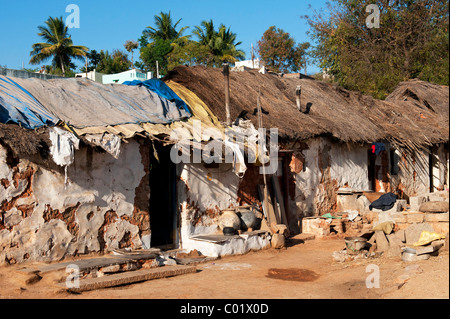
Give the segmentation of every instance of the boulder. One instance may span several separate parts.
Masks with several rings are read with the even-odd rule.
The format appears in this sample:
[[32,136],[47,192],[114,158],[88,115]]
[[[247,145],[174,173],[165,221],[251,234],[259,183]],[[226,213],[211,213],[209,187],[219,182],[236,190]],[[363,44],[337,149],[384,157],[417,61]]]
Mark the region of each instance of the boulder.
[[416,223],[418,224],[413,224],[409,226],[405,229],[405,240],[407,245],[411,245],[415,243],[419,240],[421,234],[423,230],[427,231],[434,232],[433,228],[430,224],[426,223]]
[[280,249],[285,247],[285,239],[284,235],[283,235],[279,233],[274,233],[272,236],[271,242],[271,246],[276,249]]
[[379,230],[375,232],[375,241],[377,245],[377,250],[380,251],[387,251],[389,248],[389,243],[386,237],[384,232],[380,230]]
[[445,201],[430,201],[424,203],[420,205],[419,211],[421,212],[430,213],[444,213],[449,211],[449,203]]

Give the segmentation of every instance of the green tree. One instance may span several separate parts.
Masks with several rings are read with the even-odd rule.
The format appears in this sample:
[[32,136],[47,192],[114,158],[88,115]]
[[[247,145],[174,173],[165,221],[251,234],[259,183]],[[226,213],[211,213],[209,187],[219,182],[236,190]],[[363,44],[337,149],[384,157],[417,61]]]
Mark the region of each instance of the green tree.
[[[395,1],[381,0],[376,1],[362,0],[335,0],[333,4],[329,4],[327,11],[315,12],[312,17],[304,16],[311,28],[310,35],[317,44],[313,51],[314,57],[321,67],[334,77],[338,84],[348,89],[360,91],[371,95],[377,98],[384,98],[392,91],[399,82],[413,78],[418,78],[427,81],[448,85],[449,81],[449,41],[448,34],[449,16],[448,1],[426,0],[399,0]],[[366,23],[369,15],[366,9],[369,4],[376,4],[379,10],[379,27],[372,27]]]
[[167,56],[168,60],[168,64],[167,68],[170,70],[179,65],[193,66],[196,65],[208,65],[215,59],[212,55],[208,46],[199,43],[195,41],[189,40],[181,41],[172,44],[172,50]]
[[[88,62],[88,66],[87,70],[88,72],[92,71],[96,69],[102,58],[102,56],[95,50],[90,50],[87,54]],[[84,73],[85,71],[86,73],[86,67],[84,64],[84,66],[80,68],[80,72]]]
[[199,44],[208,47],[213,58],[208,63],[209,66],[221,66],[223,62],[234,63],[245,58],[245,53],[241,50],[236,48],[242,43],[237,41],[237,35],[231,31],[231,29],[222,24],[220,25],[218,30],[215,30],[214,24],[212,20],[208,21],[201,21],[201,26],[195,26],[193,34],[197,36]]
[[116,49],[110,55],[108,51],[100,50],[100,61],[97,66],[97,71],[101,73],[108,74],[113,74],[128,71],[131,67],[131,63],[128,58],[128,56],[125,52]]
[[170,12],[168,13],[161,12],[160,14],[154,16],[155,25],[154,27],[150,26],[145,29],[142,36],[139,40],[140,46],[140,60],[143,62],[137,62],[136,66],[146,71],[157,72],[156,62],[158,62],[158,70],[160,74],[165,74],[168,70],[168,56],[174,47],[172,44],[179,42],[187,41],[190,36],[182,36],[188,27],[183,27],[177,30],[177,28],[182,19],[180,19],[174,23]]
[[30,64],[36,65],[46,61],[53,57],[52,65],[54,69],[60,69],[65,77],[67,72],[72,67],[71,60],[74,58],[82,61],[88,51],[87,47],[73,45],[72,39],[68,32],[68,28],[65,24],[62,17],[58,18],[49,17],[49,19],[45,22],[46,26],[39,26],[37,30],[41,31],[37,34],[46,42],[40,43],[36,43],[32,45]]
[[140,55],[142,62],[137,62],[136,65],[139,68],[146,71],[150,71],[156,74],[157,72],[157,60],[158,62],[158,70],[159,74],[166,74],[168,70],[168,57],[169,53],[173,50],[172,44],[170,40],[164,40],[160,39],[146,45],[146,46],[141,48]]
[[296,45],[295,39],[291,37],[290,34],[272,25],[269,29],[265,31],[261,39],[258,43],[257,50],[260,57],[266,66],[276,72],[296,72],[306,65],[306,59],[307,51],[310,46],[311,45],[307,42]]
[[[182,19],[179,19],[175,24],[172,20],[170,10],[169,13],[162,12],[158,15],[154,15],[155,27],[148,26],[143,32],[144,36],[145,36],[151,41],[164,40],[168,40],[174,42],[183,37],[184,31],[189,27],[184,27],[177,31],[178,24],[180,23]],[[183,38],[187,38],[190,36],[186,36]]]

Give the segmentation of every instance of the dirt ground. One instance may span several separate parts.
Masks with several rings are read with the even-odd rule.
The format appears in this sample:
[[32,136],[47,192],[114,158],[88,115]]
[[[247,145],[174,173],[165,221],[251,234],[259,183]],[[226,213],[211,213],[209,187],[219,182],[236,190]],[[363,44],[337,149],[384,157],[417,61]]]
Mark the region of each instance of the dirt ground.
[[[286,249],[277,250],[272,248],[243,255],[225,257],[197,265],[197,272],[180,276],[149,281],[118,287],[85,292],[78,294],[69,293],[54,286],[52,278],[44,276],[39,282],[26,284],[21,276],[17,275],[17,269],[25,265],[0,266],[0,299],[169,299],[390,299],[449,299],[449,251],[441,249],[439,256],[434,256],[429,259],[415,262],[405,262],[399,258],[389,258],[382,256],[377,258],[359,259],[343,262],[336,262],[332,256],[332,252],[344,249],[345,245],[342,238],[319,239],[303,241],[298,237],[293,237],[289,241]],[[375,274],[374,269],[379,269],[379,288],[367,288],[366,279]]]

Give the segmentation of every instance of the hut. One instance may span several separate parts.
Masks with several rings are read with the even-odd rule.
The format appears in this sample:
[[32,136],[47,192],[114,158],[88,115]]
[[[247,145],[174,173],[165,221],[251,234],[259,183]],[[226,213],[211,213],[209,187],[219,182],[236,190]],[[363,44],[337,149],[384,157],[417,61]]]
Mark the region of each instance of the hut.
[[[261,74],[254,70],[230,73],[230,113],[232,124],[226,125],[224,74],[218,69],[199,67],[177,67],[161,81],[104,85],[86,80],[68,79],[41,80],[0,77],[0,262],[10,263],[37,260],[51,261],[78,254],[105,253],[118,248],[142,249],[154,247],[196,250],[207,256],[237,254],[269,246],[274,225],[285,224],[278,231],[291,235],[302,231],[302,219],[332,213],[366,204],[359,199],[361,193],[393,192],[406,199],[424,190],[446,189],[448,185],[448,88],[418,81],[403,82],[384,102],[310,78],[286,78],[279,75]],[[251,210],[257,218],[254,227],[239,225],[242,234],[225,234],[221,223],[223,212],[230,209],[242,214]],[[342,193],[356,199],[352,203],[341,201]],[[220,156],[212,158],[213,151],[219,150]]]

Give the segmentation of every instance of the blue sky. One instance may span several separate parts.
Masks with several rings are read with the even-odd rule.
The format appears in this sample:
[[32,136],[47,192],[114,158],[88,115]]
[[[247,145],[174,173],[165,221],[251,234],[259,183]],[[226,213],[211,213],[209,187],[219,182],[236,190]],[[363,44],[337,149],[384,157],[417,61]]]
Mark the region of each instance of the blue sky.
[[[200,24],[202,20],[213,19],[216,25],[223,23],[238,35],[238,41],[243,42],[239,48],[245,51],[249,59],[251,44],[255,45],[262,35],[270,26],[274,25],[291,34],[297,42],[311,41],[306,33],[308,29],[306,21],[300,18],[301,15],[312,14],[309,4],[315,9],[326,8],[326,0],[274,0],[242,1],[230,0],[226,1],[186,0],[155,1],[149,0],[135,0],[131,1],[115,0],[43,0],[39,1],[25,0],[0,0],[0,65],[15,69],[20,69],[23,61],[25,67],[38,67],[29,65],[29,54],[33,43],[40,42],[37,27],[43,23],[49,17],[63,16],[64,20],[71,14],[66,12],[66,7],[70,4],[76,4],[80,9],[80,28],[70,30],[74,44],[86,46],[97,51],[104,50],[122,49],[126,40],[137,40],[147,26],[154,26],[154,15],[170,11],[174,20],[182,19],[180,26],[190,26],[186,33],[189,34],[193,27]],[[319,71],[315,66],[309,66],[308,73]],[[139,52],[135,51],[135,59]]]

